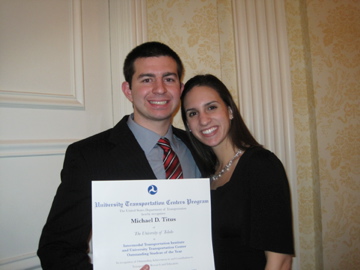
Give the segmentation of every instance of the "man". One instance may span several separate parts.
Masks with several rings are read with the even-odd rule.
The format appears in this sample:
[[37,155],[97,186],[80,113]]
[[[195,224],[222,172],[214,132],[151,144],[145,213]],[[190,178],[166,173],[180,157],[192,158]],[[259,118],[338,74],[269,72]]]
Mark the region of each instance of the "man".
[[172,118],[178,107],[182,90],[183,65],[178,55],[166,45],[158,42],[149,42],[138,46],[129,53],[124,63],[124,71],[125,81],[122,85],[122,89],[125,95],[133,104],[134,112],[130,116],[126,116],[113,128],[73,144],[69,146],[66,152],[63,168],[61,174],[61,183],[58,189],[40,239],[38,253],[43,269],[93,269],[88,254],[88,244],[91,237],[91,180],[122,180],[166,178],[166,172],[163,165],[163,150],[157,143],[160,138],[167,138],[172,148],[179,158],[182,170],[178,177],[191,178],[200,177],[201,173],[194,160],[190,143],[184,131],[171,127]]

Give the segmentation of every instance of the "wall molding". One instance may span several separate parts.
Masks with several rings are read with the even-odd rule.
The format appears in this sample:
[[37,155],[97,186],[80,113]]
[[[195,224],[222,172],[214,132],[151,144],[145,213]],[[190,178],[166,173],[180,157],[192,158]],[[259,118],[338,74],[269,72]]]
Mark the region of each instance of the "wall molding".
[[133,112],[132,103],[126,99],[122,92],[121,84],[125,80],[123,76],[123,62],[129,52],[136,46],[146,41],[147,39],[147,25],[146,0],[125,0],[121,1],[113,0],[109,0],[111,48],[111,66],[112,82],[113,104],[113,120],[115,125],[124,115]]
[[53,139],[51,140],[0,140],[0,158],[26,157],[43,156],[64,155],[68,145],[80,139]]
[[296,257],[293,263],[293,269],[300,269],[298,264],[300,251],[299,238],[297,184],[293,113],[292,104],[292,98],[291,79],[286,25],[285,6],[284,0],[232,0],[235,35],[235,45],[238,85],[239,92],[238,97],[242,116],[257,140],[267,148],[275,153],[283,163],[286,169],[291,189],[295,240]]
[[31,91],[0,89],[0,106],[3,107],[30,108],[78,109],[84,109],[84,88],[83,65],[82,42],[82,23],[81,0],[71,0],[70,18],[72,27],[70,35],[71,52],[70,54],[72,65],[70,66],[71,70],[71,78],[69,78],[71,87],[70,91],[68,89],[63,92],[71,92],[69,94],[59,93],[60,94],[48,93],[46,89],[40,89],[37,92]]
[[39,259],[36,254],[36,252],[32,252],[32,253],[23,254],[15,257],[3,259],[0,260],[0,269],[6,270],[17,269],[25,269],[32,270],[41,269]]

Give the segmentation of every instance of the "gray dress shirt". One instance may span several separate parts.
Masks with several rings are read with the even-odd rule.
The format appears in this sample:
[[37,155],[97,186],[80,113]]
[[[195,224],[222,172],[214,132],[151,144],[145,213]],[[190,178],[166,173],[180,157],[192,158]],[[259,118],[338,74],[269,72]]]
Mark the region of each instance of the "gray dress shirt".
[[[165,179],[165,170],[163,166],[163,150],[157,144],[158,140],[162,137],[156,133],[141,126],[134,122],[132,113],[129,118],[127,123],[130,129],[134,135],[144,152],[155,175],[159,179]],[[183,178],[200,178],[201,174],[192,156],[190,151],[184,143],[178,138],[173,134],[171,126],[165,136],[170,142],[172,148],[178,156],[183,172]]]

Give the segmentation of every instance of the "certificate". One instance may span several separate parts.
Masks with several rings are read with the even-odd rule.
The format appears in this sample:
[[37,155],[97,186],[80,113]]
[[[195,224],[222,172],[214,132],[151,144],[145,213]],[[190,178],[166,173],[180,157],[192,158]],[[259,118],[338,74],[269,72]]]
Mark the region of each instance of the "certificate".
[[209,179],[201,179],[162,180],[92,181],[93,264],[95,270],[128,270],[139,269],[146,264],[150,265],[150,270],[215,270],[214,264],[211,235],[210,188]]

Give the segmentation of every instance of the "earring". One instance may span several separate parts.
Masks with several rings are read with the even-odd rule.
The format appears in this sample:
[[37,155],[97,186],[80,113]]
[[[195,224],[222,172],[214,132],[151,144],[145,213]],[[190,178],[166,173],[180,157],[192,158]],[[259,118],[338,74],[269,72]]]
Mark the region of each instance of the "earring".
[[230,115],[230,119],[231,121],[234,117],[233,116],[233,112],[230,106],[228,106],[228,108]]

